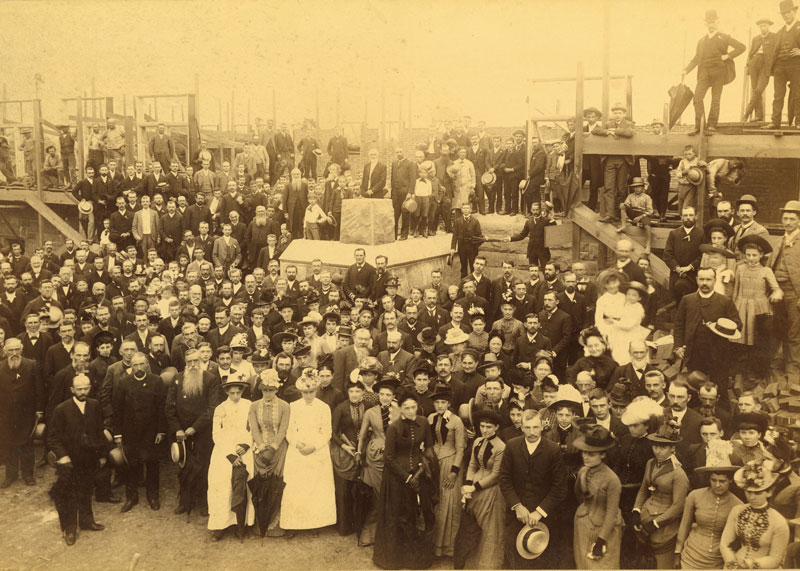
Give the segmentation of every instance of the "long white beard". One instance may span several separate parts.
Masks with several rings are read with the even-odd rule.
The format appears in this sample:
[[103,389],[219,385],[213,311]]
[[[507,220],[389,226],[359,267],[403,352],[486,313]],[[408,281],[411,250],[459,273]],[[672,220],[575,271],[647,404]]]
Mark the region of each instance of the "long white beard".
[[183,387],[182,391],[185,396],[190,397],[198,396],[203,391],[203,372],[199,369],[187,369],[184,373]]

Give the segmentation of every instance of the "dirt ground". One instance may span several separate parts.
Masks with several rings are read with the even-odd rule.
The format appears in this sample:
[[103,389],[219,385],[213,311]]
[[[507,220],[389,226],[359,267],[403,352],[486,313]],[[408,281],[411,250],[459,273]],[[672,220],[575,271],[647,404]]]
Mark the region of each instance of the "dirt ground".
[[[95,519],[107,527],[101,532],[80,532],[76,544],[68,548],[63,541],[55,508],[47,493],[55,478],[55,471],[49,467],[36,469],[36,486],[28,487],[20,480],[0,494],[0,569],[129,570],[138,554],[135,570],[217,569],[335,570],[376,569],[372,561],[372,548],[358,548],[355,535],[341,538],[333,527],[322,529],[317,539],[303,531],[292,539],[249,537],[242,544],[229,533],[218,543],[211,542],[206,519],[195,513],[188,524],[185,517],[172,514],[177,504],[177,471],[172,464],[162,463],[161,478],[161,509],[154,513],[145,502],[144,489],[140,490],[140,504],[125,514],[120,513],[121,504],[94,503]],[[440,560],[434,565],[434,569],[452,569],[452,560]],[[114,491],[124,498],[124,485]],[[41,458],[41,449],[37,447],[37,458]]]

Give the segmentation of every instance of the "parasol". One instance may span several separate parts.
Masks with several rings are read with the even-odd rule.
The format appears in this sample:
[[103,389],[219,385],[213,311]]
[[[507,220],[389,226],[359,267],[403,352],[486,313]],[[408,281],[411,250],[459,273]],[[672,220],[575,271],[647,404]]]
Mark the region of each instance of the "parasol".
[[248,483],[252,496],[255,513],[255,519],[262,539],[268,530],[269,525],[275,518],[280,508],[285,484],[281,476],[273,475],[257,475],[252,479]]

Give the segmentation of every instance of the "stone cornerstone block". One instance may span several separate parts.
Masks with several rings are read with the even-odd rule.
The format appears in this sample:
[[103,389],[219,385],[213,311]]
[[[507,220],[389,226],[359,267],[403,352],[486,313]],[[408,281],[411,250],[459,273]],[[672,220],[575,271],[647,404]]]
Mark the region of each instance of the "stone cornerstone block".
[[394,242],[394,215],[391,200],[385,199],[374,199],[358,198],[342,200],[342,212],[340,242],[345,244],[376,245],[386,244]]

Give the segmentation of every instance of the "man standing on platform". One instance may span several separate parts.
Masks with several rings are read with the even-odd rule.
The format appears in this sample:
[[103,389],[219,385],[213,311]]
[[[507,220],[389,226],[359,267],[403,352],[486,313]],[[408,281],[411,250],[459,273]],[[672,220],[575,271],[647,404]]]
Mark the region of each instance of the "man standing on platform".
[[371,148],[368,153],[369,161],[364,167],[361,184],[361,196],[368,198],[383,198],[386,191],[386,186],[387,170],[385,165],[379,161],[379,151],[375,148]]
[[697,82],[693,100],[695,111],[695,129],[688,135],[696,135],[700,132],[702,120],[705,116],[704,99],[709,88],[712,90],[712,99],[706,126],[706,135],[713,135],[716,131],[720,108],[721,97],[723,86],[732,81],[735,74],[734,65],[732,60],[746,50],[746,46],[729,35],[718,32],[719,19],[716,10],[707,10],[705,16],[705,23],[708,33],[698,41],[695,56],[687,65],[682,74],[683,77],[697,67]]
[[160,123],[157,128],[157,133],[150,141],[149,146],[150,162],[159,162],[164,172],[168,172],[173,155],[175,157],[175,146],[170,136],[166,134],[166,124]]
[[753,38],[748,56],[747,71],[750,78],[751,96],[743,115],[743,121],[748,121],[754,113],[752,121],[759,122],[764,121],[764,102],[761,96],[768,85],[771,72],[769,65],[774,59],[776,44],[776,33],[769,31],[774,22],[767,18],[762,18],[756,22],[760,30],[760,34]]
[[525,166],[526,152],[524,143],[526,134],[522,129],[518,129],[513,132],[514,141],[507,151],[503,158],[502,172],[503,186],[503,193],[505,200],[505,213],[509,215],[517,215],[519,208],[519,188],[520,182],[525,178]]
[[550,260],[550,252],[545,243],[545,227],[556,223],[551,210],[548,217],[541,216],[540,206],[538,202],[531,203],[531,215],[527,220],[522,230],[518,233],[504,238],[505,243],[519,241],[528,236],[527,257],[531,265],[535,265],[543,269],[545,264]]
[[[633,155],[607,155],[602,158],[604,171],[604,186],[599,202],[599,212],[601,216],[598,222],[615,222],[619,220],[619,204],[624,201],[627,194],[629,171],[634,162]],[[601,136],[611,136],[616,139],[621,138],[632,138],[635,133],[633,123],[626,118],[627,108],[619,103],[612,107],[612,118],[602,127],[595,128],[590,134]]]
[[414,190],[415,179],[412,169],[412,164],[404,155],[404,151],[402,147],[397,147],[395,151],[396,159],[392,164],[391,181],[391,191],[392,203],[394,214],[394,233],[395,239],[398,239],[398,221],[401,221],[401,228],[399,236],[400,241],[408,238],[409,226],[409,213],[403,210],[403,204],[409,192],[413,194]]
[[[787,83],[791,82],[792,86],[800,85],[800,24],[797,20],[797,7],[793,0],[782,0],[779,5],[779,9],[785,24],[776,35],[775,42],[774,59],[767,61],[767,66],[773,77],[774,94],[771,123],[762,129],[778,129],[781,124],[784,102],[786,94]],[[790,94],[789,101],[789,110],[790,124],[797,111],[792,105],[792,99]]]
[[478,253],[479,247],[485,240],[482,234],[481,226],[477,219],[471,217],[471,206],[469,202],[465,201],[461,206],[461,215],[455,219],[452,241],[451,242],[451,256],[458,252],[461,266],[461,278],[466,277],[469,273],[473,271],[473,263]]

